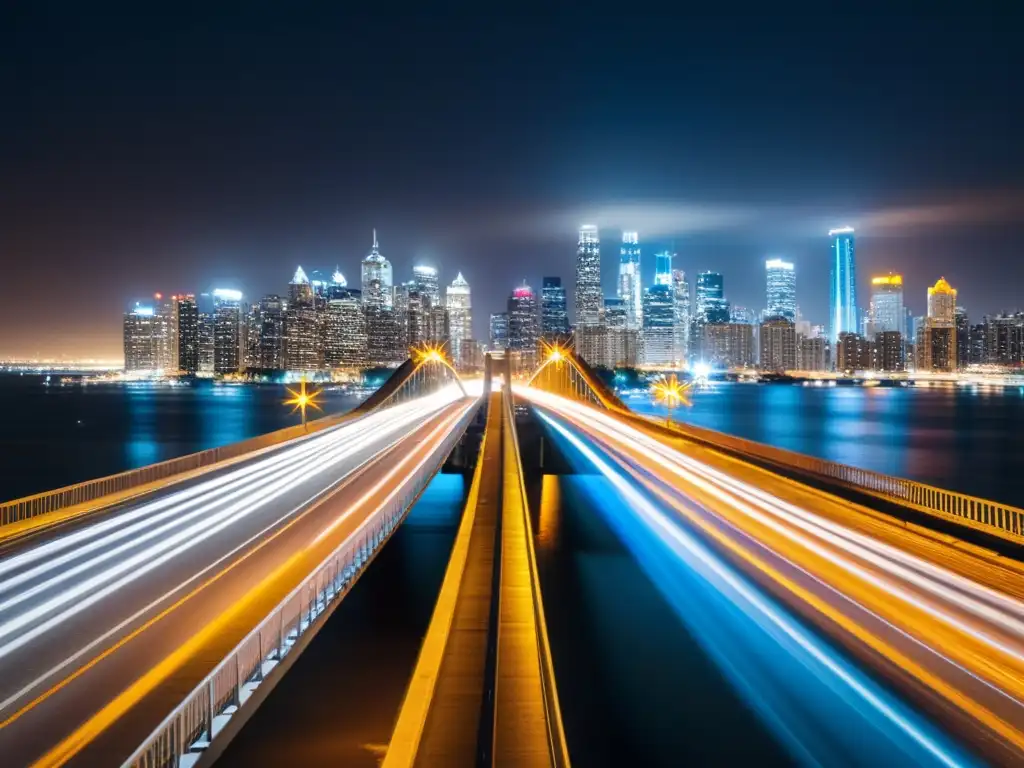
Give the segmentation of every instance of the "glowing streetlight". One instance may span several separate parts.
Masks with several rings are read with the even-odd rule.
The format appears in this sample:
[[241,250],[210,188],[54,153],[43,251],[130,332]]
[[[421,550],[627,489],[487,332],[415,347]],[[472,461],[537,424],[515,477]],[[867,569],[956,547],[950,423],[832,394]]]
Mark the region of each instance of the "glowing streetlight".
[[667,378],[662,378],[652,384],[651,391],[657,401],[665,404],[668,410],[666,421],[667,426],[671,424],[671,413],[678,404],[692,405],[687,394],[691,384],[678,381],[677,375],[673,374]]
[[306,410],[308,406],[322,411],[319,404],[316,399],[321,393],[320,389],[307,392],[306,387],[306,381],[303,375],[300,381],[300,390],[296,391],[290,388],[286,388],[287,392],[293,397],[284,401],[284,405],[293,405],[292,414],[298,409],[301,413],[302,427],[306,428],[307,418]]

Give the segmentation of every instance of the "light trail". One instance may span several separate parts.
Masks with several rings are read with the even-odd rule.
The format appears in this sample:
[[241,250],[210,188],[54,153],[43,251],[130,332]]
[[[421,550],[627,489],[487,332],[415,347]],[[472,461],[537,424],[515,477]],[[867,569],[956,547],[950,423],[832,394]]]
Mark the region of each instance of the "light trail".
[[[681,516],[674,526],[689,525],[728,551],[752,575],[793,604],[810,607],[834,633],[837,622],[859,642],[914,676],[918,683],[996,733],[1011,750],[1024,751],[1024,604],[1014,596],[1024,593],[1024,568],[1010,563],[995,562],[874,518],[866,525],[846,503],[815,491],[813,506],[808,507],[808,492],[797,484],[760,469],[695,448],[684,452],[608,413],[534,389],[520,389],[516,392],[563,418],[622,463],[633,480]],[[918,649],[910,658],[901,648],[909,643]]]

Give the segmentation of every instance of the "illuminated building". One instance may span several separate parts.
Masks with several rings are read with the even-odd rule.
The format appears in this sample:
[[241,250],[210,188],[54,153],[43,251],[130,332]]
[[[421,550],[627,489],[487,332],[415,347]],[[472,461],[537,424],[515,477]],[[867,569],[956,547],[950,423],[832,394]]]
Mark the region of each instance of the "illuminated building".
[[133,309],[124,315],[123,328],[124,367],[126,372],[154,372],[157,367],[157,358],[158,346],[155,331],[157,323],[153,307],[136,303]]
[[626,314],[628,327],[636,329],[641,328],[642,314],[641,261],[640,248],[638,244],[638,233],[623,231],[621,244],[617,296],[623,303]]
[[871,283],[871,298],[869,312],[869,336],[884,332],[899,332],[905,339],[906,335],[906,311],[904,306],[903,279],[901,275],[889,273],[889,275],[873,277]]
[[433,267],[422,265],[417,265],[413,267],[413,281],[418,287],[420,291],[428,300],[431,307],[442,306],[441,300],[438,271]]
[[483,346],[478,340],[471,338],[464,338],[462,344],[462,365],[465,370],[470,371],[478,371],[483,369],[484,365],[484,350]]
[[300,265],[289,284],[289,301],[285,312],[284,333],[284,366],[288,371],[311,372],[320,370],[323,366],[323,331],[321,314],[317,309],[317,299],[309,280]]
[[956,309],[956,299],[957,293],[944,278],[940,278],[935,285],[928,288],[927,297],[927,314],[923,327],[919,329],[916,341],[916,362],[918,371],[950,372],[957,368]]
[[830,245],[830,310],[829,339],[834,344],[838,343],[839,335],[843,333],[857,333],[858,327],[856,296],[856,275],[854,231],[852,227],[843,227],[829,231]]
[[574,328],[573,347],[578,356],[594,367],[607,367],[606,359],[608,330],[602,322],[578,325]]
[[432,345],[444,345],[450,352],[451,348],[450,315],[444,306],[438,305],[429,307],[425,313],[424,320],[424,333],[425,341]]
[[361,263],[362,301],[366,307],[372,306],[389,308],[393,307],[393,282],[392,267],[389,261],[380,254],[375,228],[373,234],[373,243],[370,251]]
[[531,287],[524,282],[523,286],[516,287],[509,297],[507,304],[508,328],[508,348],[522,352],[535,354],[539,335],[538,330],[537,305],[535,295]]
[[408,358],[408,348],[403,337],[401,324],[397,313],[393,307],[386,307],[373,303],[367,305],[363,299],[367,344],[367,356],[369,364],[386,366],[400,363]]
[[782,317],[792,321],[796,320],[797,309],[794,265],[781,259],[776,258],[766,260],[766,300],[765,319],[777,317]]
[[542,278],[541,309],[541,333],[544,340],[553,341],[567,337],[570,331],[568,318],[566,294],[560,278],[551,276]]
[[655,266],[654,285],[659,286],[671,286],[672,282],[672,262],[674,254],[666,250],[655,254]]
[[242,333],[243,320],[242,305],[242,293],[236,290],[226,289],[216,289],[212,292],[214,301],[214,371],[221,374],[236,373],[241,369]]
[[804,371],[827,371],[830,365],[827,339],[823,336],[807,336],[798,334],[797,339],[798,348],[797,369]]
[[755,325],[755,314],[754,310],[741,306],[733,306],[729,308],[729,322],[739,324]]
[[935,285],[928,288],[927,295],[927,324],[936,327],[955,327],[956,300],[957,292],[944,278],[940,278]]
[[400,327],[400,333],[403,345],[407,348],[423,344],[426,339],[426,316],[429,309],[429,299],[422,293],[419,285],[414,281],[407,281],[394,288],[394,307],[395,315]]
[[760,367],[765,370],[772,371],[789,371],[797,369],[797,336],[794,322],[788,318],[779,316],[767,319],[761,324],[759,336],[760,352]]
[[463,348],[463,342],[472,338],[471,290],[469,285],[460,271],[446,290],[446,305],[449,320],[451,353],[452,359],[457,367],[469,368]]
[[347,284],[337,284],[330,294],[325,313],[324,356],[325,366],[329,368],[357,368],[365,365],[367,361],[367,342],[366,317],[362,305],[360,289],[347,289]]
[[959,370],[965,370],[970,364],[970,325],[968,316],[965,309],[961,307],[956,307],[955,312],[956,344],[956,368]]
[[873,369],[873,352],[871,342],[859,334],[843,332],[840,336],[836,346],[836,353],[835,366],[837,371],[864,371]]
[[507,348],[509,335],[509,319],[507,311],[502,313],[491,313],[489,323],[489,334],[490,348],[493,350],[501,350]]
[[277,295],[268,295],[252,305],[249,315],[247,346],[245,368],[264,371],[279,371],[285,369],[284,351],[285,337],[285,300]]
[[676,364],[683,364],[688,361],[690,352],[690,336],[691,320],[689,283],[686,279],[685,272],[677,269],[672,271],[673,304],[674,316],[674,336],[673,357]]
[[178,295],[175,299],[175,309],[177,317],[177,340],[178,354],[177,367],[180,372],[187,375],[195,375],[199,369],[199,315],[198,306],[194,294]]
[[603,297],[601,285],[600,246],[598,228],[593,225],[584,225],[580,228],[576,262],[576,276],[575,299],[576,325],[599,323]]
[[663,283],[654,285],[644,291],[643,302],[643,326],[641,340],[643,362],[647,365],[671,365],[674,360],[675,328],[674,296],[672,287]]
[[730,316],[728,304],[724,297],[724,277],[719,273],[705,271],[698,274],[696,289],[696,312],[697,324],[701,327],[707,323],[726,324],[730,323]]
[[705,363],[718,368],[745,368],[753,365],[755,356],[753,326],[748,324],[724,323],[706,323],[702,329],[702,358]]
[[985,316],[983,324],[981,350],[981,362],[1008,368],[1016,368],[1024,364],[1024,313]]
[[899,372],[905,369],[904,347],[902,335],[897,331],[881,331],[875,334],[874,345],[874,369],[883,372]]
[[208,293],[202,293],[198,298],[199,320],[199,371],[205,374],[212,375],[214,371],[214,331],[215,321],[213,297]]
[[603,337],[599,334],[592,344],[604,343],[600,355],[601,360],[598,364],[608,368],[625,367],[635,367],[639,361],[639,331],[631,325],[629,313],[625,302],[617,297],[604,299],[604,322],[599,327],[603,332]]

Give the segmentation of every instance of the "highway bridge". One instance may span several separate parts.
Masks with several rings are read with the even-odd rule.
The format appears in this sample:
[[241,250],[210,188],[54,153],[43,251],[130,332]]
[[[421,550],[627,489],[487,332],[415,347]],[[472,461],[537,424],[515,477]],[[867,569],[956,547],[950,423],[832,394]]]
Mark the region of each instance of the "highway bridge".
[[[418,765],[569,765],[572,758],[557,687],[557,661],[551,653],[517,434],[517,415],[537,419],[553,444],[609,483],[617,529],[646,563],[682,568],[726,606],[741,635],[762,634],[765,712],[775,696],[822,707],[901,764],[1019,764],[1024,758],[1024,511],[682,425],[660,423],[632,414],[572,351],[554,348],[531,379],[514,383],[506,359],[490,355],[482,395],[471,395],[437,352],[410,360],[358,410],[239,445],[0,506],[0,749],[4,765],[210,765],[352,587],[473,421],[483,420],[483,437],[468,499],[441,591],[383,763],[388,768]],[[815,749],[792,736],[795,759],[813,761]],[[781,659],[809,678],[798,686]]]

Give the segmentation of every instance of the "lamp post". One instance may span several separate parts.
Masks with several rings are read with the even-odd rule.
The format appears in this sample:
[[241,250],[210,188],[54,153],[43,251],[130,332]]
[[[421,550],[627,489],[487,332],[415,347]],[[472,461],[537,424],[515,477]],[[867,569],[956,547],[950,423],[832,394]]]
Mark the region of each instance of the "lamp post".
[[305,375],[300,380],[300,387],[298,392],[290,388],[286,388],[287,392],[293,397],[284,401],[284,405],[293,405],[292,414],[298,409],[301,413],[301,423],[305,431],[307,427],[307,406],[314,408],[318,410],[322,410],[316,400],[322,391],[316,390],[307,393]]

